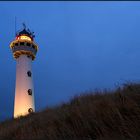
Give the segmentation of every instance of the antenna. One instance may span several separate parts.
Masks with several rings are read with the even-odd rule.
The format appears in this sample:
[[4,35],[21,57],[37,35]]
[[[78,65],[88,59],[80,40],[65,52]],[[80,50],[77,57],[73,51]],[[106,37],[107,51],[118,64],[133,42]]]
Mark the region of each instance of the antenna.
[[25,23],[22,23],[24,29],[26,29],[26,27]]

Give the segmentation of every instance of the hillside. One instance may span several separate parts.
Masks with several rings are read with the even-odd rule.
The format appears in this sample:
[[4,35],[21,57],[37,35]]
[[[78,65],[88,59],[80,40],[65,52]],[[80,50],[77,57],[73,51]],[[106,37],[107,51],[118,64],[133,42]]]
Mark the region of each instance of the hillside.
[[37,139],[56,140],[60,139],[61,140],[117,140],[125,140],[129,139],[140,140],[140,84],[125,84],[123,87],[119,88],[114,91],[104,91],[98,92],[100,91],[93,92],[76,97],[75,97],[67,103],[53,108],[49,108],[41,112],[31,114],[25,117],[21,117],[17,119],[13,119],[5,121],[0,124],[0,139],[20,140],[23,139]]

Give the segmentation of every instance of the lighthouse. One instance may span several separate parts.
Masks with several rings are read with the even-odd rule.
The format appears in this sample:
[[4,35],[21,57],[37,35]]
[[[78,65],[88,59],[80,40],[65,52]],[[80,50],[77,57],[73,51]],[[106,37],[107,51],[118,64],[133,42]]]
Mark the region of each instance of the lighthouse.
[[35,60],[36,54],[38,50],[38,46],[37,45],[34,41],[34,36],[35,38],[34,32],[31,32],[28,28],[27,30],[25,24],[23,24],[23,29],[16,33],[15,39],[11,42],[10,47],[12,51],[14,57],[16,61],[16,81],[15,90],[14,109],[14,118],[16,118],[20,116],[24,116],[30,113],[35,112],[34,90],[33,80],[32,61]]

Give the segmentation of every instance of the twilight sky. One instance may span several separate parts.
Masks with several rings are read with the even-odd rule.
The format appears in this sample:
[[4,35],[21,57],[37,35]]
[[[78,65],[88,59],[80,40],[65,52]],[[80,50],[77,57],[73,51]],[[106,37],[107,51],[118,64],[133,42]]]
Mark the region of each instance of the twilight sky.
[[140,61],[139,63],[140,56],[140,2],[87,2],[45,2],[29,2],[0,2],[0,66],[1,70],[0,75],[0,120],[2,120],[13,117],[15,83],[16,61],[13,59],[11,51],[9,47],[10,42],[15,38],[15,15],[17,18],[17,30],[22,29],[22,22],[25,22],[28,27],[36,33],[35,41],[39,47],[38,53],[36,59],[33,63],[33,70],[35,94],[36,111],[41,110],[48,106],[56,105],[68,100],[75,95],[82,92],[96,89],[102,89],[107,88],[112,89],[119,85],[128,81],[140,82]]

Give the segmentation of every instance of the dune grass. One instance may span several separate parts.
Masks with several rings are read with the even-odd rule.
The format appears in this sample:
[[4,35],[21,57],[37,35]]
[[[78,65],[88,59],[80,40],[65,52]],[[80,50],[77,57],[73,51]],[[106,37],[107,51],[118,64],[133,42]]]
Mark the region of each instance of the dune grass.
[[25,139],[35,139],[58,140],[125,140],[129,139],[140,140],[140,84],[128,83],[121,87],[120,87],[113,91],[99,91],[82,94],[72,99],[67,103],[52,108],[48,108],[41,112],[31,114],[27,116],[9,120],[4,122],[0,123],[0,139],[20,140]]

